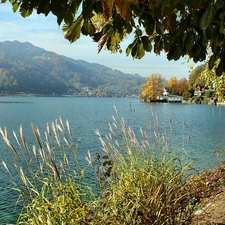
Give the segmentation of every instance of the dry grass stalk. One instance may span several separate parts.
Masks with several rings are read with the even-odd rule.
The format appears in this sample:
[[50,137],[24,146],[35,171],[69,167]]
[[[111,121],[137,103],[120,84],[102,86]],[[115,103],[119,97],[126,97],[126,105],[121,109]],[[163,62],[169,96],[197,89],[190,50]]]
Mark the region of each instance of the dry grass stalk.
[[[86,174],[86,167],[80,167],[76,152],[76,148],[72,143],[72,133],[67,120],[65,126],[61,118],[50,125],[46,124],[45,141],[42,140],[39,130],[32,125],[33,133],[38,146],[33,145],[31,151],[21,128],[20,139],[14,135],[20,151],[24,151],[24,154],[17,154],[17,150],[8,140],[6,130],[0,132],[8,147],[17,155],[21,157],[19,163],[15,165],[24,185],[24,190],[19,189],[22,197],[28,196],[30,200],[25,206],[26,212],[21,214],[20,224],[78,224],[130,224],[134,225],[147,224],[160,225],[183,224],[189,224],[193,206],[192,196],[184,192],[188,175],[190,164],[183,164],[175,154],[175,150],[170,152],[167,133],[162,134],[158,126],[158,116],[152,111],[155,120],[154,124],[148,124],[149,130],[145,131],[140,128],[140,134],[136,134],[131,128],[127,127],[124,119],[120,117],[115,107],[117,117],[113,117],[113,123],[109,125],[109,134],[103,137],[97,129],[96,133],[102,146],[103,156],[96,154],[94,158],[89,150],[86,159],[89,165],[94,168],[96,178],[94,185],[98,184],[100,188],[97,196],[89,181],[85,180]],[[28,165],[28,171],[24,172],[21,166]],[[28,151],[31,159],[25,159]],[[8,168],[3,162],[3,167]],[[71,164],[69,159],[73,160]]]

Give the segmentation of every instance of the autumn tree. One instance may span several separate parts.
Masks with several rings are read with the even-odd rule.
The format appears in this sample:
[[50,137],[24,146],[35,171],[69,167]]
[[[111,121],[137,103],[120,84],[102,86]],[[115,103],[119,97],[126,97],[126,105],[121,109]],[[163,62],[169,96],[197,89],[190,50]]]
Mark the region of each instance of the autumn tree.
[[[90,36],[91,39],[98,43],[98,51],[100,52],[104,46],[111,52],[123,52],[120,45],[129,34],[133,39],[126,49],[126,54],[136,58],[141,59],[145,54],[145,52],[153,52],[159,55],[163,50],[167,55],[168,60],[177,60],[185,55],[191,57],[194,62],[204,61],[208,54],[208,49],[210,49],[211,55],[208,65],[209,69],[213,68],[216,61],[220,59],[219,63],[215,71],[217,75],[221,75],[225,70],[225,6],[225,0],[200,0],[196,1],[190,0],[150,0],[57,0],[7,0],[12,4],[12,9],[14,12],[19,11],[22,17],[26,17],[30,15],[35,11],[39,14],[46,14],[53,13],[57,18],[58,25],[63,24],[63,34],[70,42],[74,42],[83,35]],[[6,0],[1,0],[2,4],[8,1]]]
[[165,88],[170,88],[173,95],[174,94],[178,94],[178,82],[176,77],[174,77],[170,78],[170,80],[165,84]]
[[183,79],[178,80],[177,85],[177,90],[179,95],[183,96],[184,93],[187,92],[188,88],[188,82],[186,78],[181,78]]
[[206,67],[206,65],[204,64],[199,66],[198,66],[193,69],[190,74],[189,77],[188,89],[191,90],[191,89],[195,89],[196,85],[201,83],[205,83],[204,79],[201,76],[202,70],[203,72]]
[[183,94],[186,90],[187,92],[188,82],[186,78],[183,78],[179,80],[178,81],[176,77],[173,77],[164,85],[166,89],[170,89],[173,95],[174,94],[179,95],[183,95]]
[[220,101],[224,101],[225,87],[225,76],[224,72],[221,76],[217,76],[216,71],[219,64],[219,60],[211,70],[210,71],[208,66],[205,66],[205,68],[201,73],[200,77],[205,80],[205,84],[208,86],[211,86],[214,90],[216,95],[217,94],[218,96],[218,100]]
[[140,99],[147,100],[151,100],[159,98],[163,93],[163,79],[161,74],[152,74],[151,76],[147,78],[147,82],[145,84],[141,85],[142,92],[140,96]]

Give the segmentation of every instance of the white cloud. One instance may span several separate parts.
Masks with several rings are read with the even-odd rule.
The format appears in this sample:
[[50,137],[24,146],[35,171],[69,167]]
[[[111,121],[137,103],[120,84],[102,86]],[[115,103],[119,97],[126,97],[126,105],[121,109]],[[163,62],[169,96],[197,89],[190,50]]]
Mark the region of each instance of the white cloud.
[[[183,64],[184,60],[174,61],[169,62],[164,54],[157,56],[153,53],[147,53],[143,59],[139,60],[133,60],[131,56],[126,57],[125,52],[121,54],[113,54],[104,50],[99,54],[97,54],[97,43],[95,43],[88,37],[83,37],[75,43],[70,44],[63,36],[61,28],[57,24],[56,18],[52,15],[47,16],[34,14],[27,18],[22,18],[17,11],[17,13],[12,12],[10,4],[0,4],[0,31],[1,29],[0,41],[11,40],[9,41],[17,40],[23,42],[29,42],[36,46],[43,48],[50,51],[76,59],[81,59],[89,62],[98,63],[109,67],[113,69],[117,69],[123,72],[132,74],[136,73],[142,76],[149,76],[153,73],[158,73],[167,79],[175,76],[179,79],[184,77],[188,78],[189,72],[187,65]],[[129,39],[124,42],[129,44]]]

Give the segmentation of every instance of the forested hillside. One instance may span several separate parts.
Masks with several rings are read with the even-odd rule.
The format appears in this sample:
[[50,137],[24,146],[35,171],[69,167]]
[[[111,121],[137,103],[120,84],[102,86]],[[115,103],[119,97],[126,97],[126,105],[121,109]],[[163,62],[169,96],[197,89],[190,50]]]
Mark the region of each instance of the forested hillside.
[[140,94],[140,85],[145,82],[145,78],[138,75],[125,74],[120,71],[112,69],[96,63],[91,63],[81,60],[76,60],[50,52],[38,47],[36,47],[27,42],[23,43],[16,41],[6,41],[4,42],[0,42],[0,92],[7,92],[11,93],[20,92],[40,94],[48,94],[55,93],[59,94],[72,93],[80,93],[88,90],[89,91],[102,95],[112,95],[117,94],[121,95],[128,94]]

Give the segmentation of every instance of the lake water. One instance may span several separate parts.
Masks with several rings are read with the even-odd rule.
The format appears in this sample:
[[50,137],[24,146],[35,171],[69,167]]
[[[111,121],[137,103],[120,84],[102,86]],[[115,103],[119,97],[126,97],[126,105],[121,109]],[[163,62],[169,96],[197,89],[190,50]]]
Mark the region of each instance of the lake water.
[[[31,134],[31,122],[41,130],[45,130],[46,123],[50,123],[61,116],[63,120],[68,119],[74,136],[77,140],[81,138],[78,148],[81,153],[80,157],[85,157],[88,150],[95,152],[99,152],[101,148],[98,138],[95,134],[95,130],[98,128],[103,135],[108,133],[108,123],[112,121],[112,116],[115,115],[114,105],[116,106],[121,116],[125,118],[126,124],[136,131],[141,127],[145,130],[148,122],[152,122],[155,118],[152,114],[152,109],[157,115],[160,129],[171,132],[170,139],[181,152],[184,150],[188,152],[190,157],[196,160],[194,166],[198,169],[208,169],[216,167],[223,159],[225,155],[219,158],[215,156],[214,151],[225,149],[225,107],[221,106],[207,105],[183,104],[150,104],[144,103],[136,98],[90,98],[36,97],[0,97],[0,128],[6,127],[9,134],[14,130],[17,131],[22,123],[25,135]],[[17,193],[9,188],[10,184],[9,177],[2,165],[0,165],[0,225],[11,223],[15,223],[18,215],[18,208],[14,208],[17,197]],[[5,145],[0,139],[0,161],[4,161],[11,166],[13,164],[11,153]],[[170,120],[172,121],[172,133],[171,131]]]

